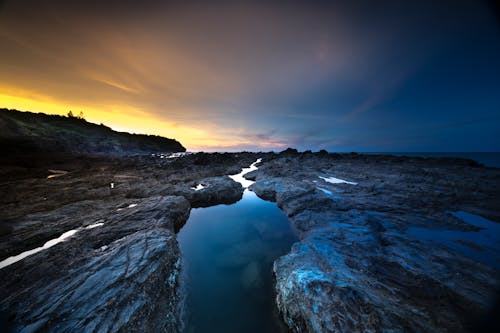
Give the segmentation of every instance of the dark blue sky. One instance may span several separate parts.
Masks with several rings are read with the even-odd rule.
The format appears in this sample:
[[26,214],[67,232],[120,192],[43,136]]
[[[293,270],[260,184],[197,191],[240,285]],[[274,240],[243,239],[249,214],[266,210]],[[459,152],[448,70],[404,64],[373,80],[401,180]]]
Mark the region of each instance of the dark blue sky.
[[278,150],[291,146],[301,149],[340,151],[500,151],[500,22],[493,5],[479,0],[407,1],[199,1],[186,2],[162,1],[48,1],[21,0],[6,2],[0,14],[0,66],[2,106],[61,112],[69,108],[85,110],[92,121],[103,122],[117,129],[160,134],[178,138],[191,150]]

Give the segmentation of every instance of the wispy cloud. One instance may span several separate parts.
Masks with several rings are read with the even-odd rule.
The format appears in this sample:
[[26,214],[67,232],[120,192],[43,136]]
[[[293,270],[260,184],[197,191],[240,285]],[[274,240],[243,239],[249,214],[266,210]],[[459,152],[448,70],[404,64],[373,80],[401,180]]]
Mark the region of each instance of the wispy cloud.
[[[285,3],[224,1],[167,3],[163,1],[97,1],[27,0],[7,2],[0,14],[0,73],[4,106],[28,109],[37,108],[62,113],[69,109],[81,109],[97,121],[126,130],[175,136],[190,149],[230,150],[277,150],[291,146],[307,149],[337,147],[366,147],[375,142],[392,142],[392,134],[380,130],[380,118],[391,114],[380,112],[423,70],[438,48],[444,55],[451,39],[468,37],[477,26],[485,31],[487,19],[473,0],[447,9],[445,18],[441,12],[445,3],[385,1],[381,4],[368,1],[359,6],[345,2],[317,2],[289,1]],[[392,126],[403,127],[407,121],[418,119],[407,114],[414,103],[407,97],[394,112],[403,115],[384,121]],[[458,24],[470,11],[472,17],[465,29]],[[492,59],[500,58],[498,50],[489,45],[488,52]],[[432,75],[432,79],[439,79],[450,84],[445,75]],[[458,91],[450,105],[458,105],[461,97]],[[473,51],[470,55],[451,54],[450,59],[474,56]],[[498,61],[491,60],[490,70],[493,76]],[[419,131],[426,124],[418,123],[412,131]],[[436,110],[440,112],[453,115],[453,110]],[[447,74],[463,69],[454,66]],[[426,107],[435,108],[430,100]]]

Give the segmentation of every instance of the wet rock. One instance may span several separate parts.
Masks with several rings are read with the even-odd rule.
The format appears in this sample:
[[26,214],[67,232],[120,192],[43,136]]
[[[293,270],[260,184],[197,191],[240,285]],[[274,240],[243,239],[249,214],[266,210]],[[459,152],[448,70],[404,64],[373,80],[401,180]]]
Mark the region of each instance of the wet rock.
[[[174,158],[141,156],[115,158],[40,156],[41,160],[26,159],[10,160],[0,173],[0,259],[38,247],[72,229],[78,231],[72,238],[0,270],[0,322],[16,331],[38,329],[52,331],[94,330],[103,331],[177,331],[179,298],[177,284],[180,261],[175,234],[188,217],[190,207],[234,202],[241,197],[242,187],[226,176],[237,173],[260,157],[264,158],[258,170],[246,176],[257,181],[250,188],[260,197],[277,203],[289,218],[300,239],[290,252],[274,263],[278,307],[288,326],[295,331],[337,332],[346,331],[465,331],[474,328],[474,317],[481,317],[494,298],[500,279],[498,269],[474,260],[444,244],[417,238],[407,230],[412,227],[475,232],[478,228],[462,221],[448,212],[462,210],[499,221],[500,174],[498,169],[484,168],[467,160],[410,158],[376,155],[312,153],[303,154],[289,150],[280,154],[192,154]],[[269,250],[252,243],[238,245],[228,232],[220,241],[233,247],[214,264],[242,271],[242,284],[250,287],[259,281],[259,270],[244,254],[256,250],[267,260]],[[334,177],[358,184],[332,184],[319,177]],[[47,179],[49,169],[69,171],[63,176]],[[255,233],[270,233],[263,225],[255,225]],[[481,244],[467,244],[470,250],[481,249]],[[199,192],[191,188],[200,184],[205,185]],[[86,229],[97,222],[104,225]]]
[[[241,197],[242,187],[224,175],[238,172],[256,159],[252,154],[204,154],[197,165],[198,153],[169,159],[156,156],[123,156],[119,158],[83,157],[61,155],[38,159],[3,160],[5,173],[0,173],[0,261],[17,254],[43,246],[71,230],[71,237],[46,249],[0,269],[0,326],[13,331],[141,331],[179,331],[181,298],[178,283],[181,260],[175,234],[187,220],[192,201],[196,206],[233,202]],[[200,180],[208,185],[205,191],[197,193],[191,189]],[[69,171],[64,176],[47,178],[51,169]]]
[[[498,268],[472,259],[445,244],[416,238],[407,231],[410,226],[475,232],[476,228],[452,216],[447,212],[473,207],[487,216],[498,216],[498,203],[500,183],[500,170],[480,167],[465,160],[403,158],[349,154],[292,156],[291,152],[265,162],[252,175],[257,181],[250,187],[260,197],[277,203],[290,219],[301,240],[294,245],[290,253],[275,261],[273,269],[276,279],[277,304],[287,325],[295,332],[347,332],[412,331],[463,332],[473,328],[476,320],[485,314],[496,295],[500,279]],[[354,183],[330,183],[319,177],[334,177]],[[329,194],[317,187],[325,189],[334,195]]]
[[[241,185],[230,178],[226,176],[221,177],[216,177],[204,178],[196,181],[196,183],[189,187],[185,185],[178,186],[174,193],[186,197],[189,201],[192,207],[206,207],[218,204],[230,204],[239,201],[242,197],[243,193],[243,189]],[[200,190],[195,188],[199,185],[203,186]]]
[[[76,234],[62,243],[15,263],[0,270],[0,310],[9,320],[7,324],[15,331],[21,330],[80,331],[86,330],[111,331],[157,331],[166,328],[171,331],[177,329],[177,309],[179,298],[176,287],[180,265],[180,254],[174,232],[174,226],[186,220],[189,213],[189,203],[182,197],[152,197],[129,205],[119,211],[109,202],[107,214],[102,214],[105,203],[99,202],[102,225],[86,229],[87,216],[73,216],[74,222],[81,226]],[[64,206],[56,215],[68,210]]]

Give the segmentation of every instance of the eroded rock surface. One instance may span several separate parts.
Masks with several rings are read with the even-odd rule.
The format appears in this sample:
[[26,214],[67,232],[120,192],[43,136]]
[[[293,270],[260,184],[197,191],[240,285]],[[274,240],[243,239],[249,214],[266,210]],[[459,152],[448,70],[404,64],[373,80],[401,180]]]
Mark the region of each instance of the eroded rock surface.
[[[95,330],[110,331],[128,330],[143,331],[156,331],[166,327],[176,327],[175,304],[179,301],[176,289],[180,260],[178,245],[173,231],[174,225],[187,219],[190,207],[185,197],[153,197],[136,202],[134,207],[120,209],[113,203],[93,202],[99,209],[86,215],[72,214],[73,223],[78,225],[79,231],[64,242],[22,260],[0,270],[1,295],[0,308],[3,314],[7,316],[13,329],[32,331],[40,329],[55,331]],[[48,214],[47,218],[56,218],[61,214],[71,211],[71,207],[64,207]],[[85,226],[90,222],[104,223],[89,229]],[[77,213],[80,207],[73,207]]]
[[[60,156],[53,160],[37,161],[10,161],[2,167],[1,179],[0,254],[0,322],[2,329],[18,332],[44,331],[59,332],[89,331],[112,332],[122,331],[151,332],[174,332],[180,329],[181,297],[179,293],[179,273],[182,261],[175,233],[187,220],[191,207],[233,202],[241,198],[243,188],[226,175],[237,173],[254,158],[251,154],[193,154],[173,159],[156,156],[139,156],[108,159],[101,158]],[[9,257],[44,246],[48,248],[6,266],[4,260]],[[68,171],[60,176],[47,178],[51,169]],[[70,235],[63,242],[46,246],[62,235]],[[198,192],[191,187],[204,183],[206,187]]]
[[[486,248],[465,238],[447,243],[420,238],[411,228],[461,231],[465,235],[479,231],[480,227],[463,222],[452,212],[465,211],[499,222],[500,170],[481,167],[469,160],[431,159],[320,153],[300,153],[288,150],[280,154],[193,154],[175,158],[164,156],[137,156],[120,158],[49,156],[42,160],[23,157],[2,162],[0,173],[0,260],[37,248],[71,230],[77,232],[66,240],[0,270],[0,324],[15,331],[162,331],[177,332],[179,320],[178,272],[182,265],[175,233],[186,221],[190,208],[237,201],[243,192],[242,186],[228,178],[261,157],[263,161],[258,170],[244,176],[257,182],[250,188],[261,197],[276,202],[289,218],[300,239],[288,254],[275,262],[277,304],[288,326],[296,332],[409,331],[462,332],[476,327],[476,319],[482,316],[495,299],[500,279],[498,266],[473,259],[450,245],[460,244],[480,254]],[[248,286],[261,283],[254,264],[246,266],[241,283]],[[240,265],[231,255],[219,265]],[[66,171],[49,179],[50,170]],[[357,184],[342,183],[338,179]]]
[[[466,211],[486,217],[494,221],[500,221],[500,169],[480,167],[471,161],[456,159],[430,159],[328,154],[298,154],[292,150],[261,163],[258,170],[247,176],[258,181],[250,187],[259,197],[277,202],[299,234],[300,241],[293,246],[291,253],[278,259],[274,265],[278,306],[286,322],[294,332],[407,332],[463,332],[476,327],[497,296],[500,276],[498,268],[473,259],[448,244],[418,238],[409,231],[416,226],[433,230],[461,230],[465,234],[478,231],[477,227],[463,222],[450,212]],[[353,184],[324,180],[331,177],[358,184]],[[497,243],[496,254],[500,255]],[[476,244],[479,251],[482,245]]]
[[[227,176],[220,177],[214,177],[204,178],[197,181],[190,188],[185,185],[177,186],[174,192],[187,198],[191,204],[193,208],[211,206],[215,204],[230,204],[236,202],[242,198],[243,190],[242,186]],[[199,185],[199,189],[195,187]]]

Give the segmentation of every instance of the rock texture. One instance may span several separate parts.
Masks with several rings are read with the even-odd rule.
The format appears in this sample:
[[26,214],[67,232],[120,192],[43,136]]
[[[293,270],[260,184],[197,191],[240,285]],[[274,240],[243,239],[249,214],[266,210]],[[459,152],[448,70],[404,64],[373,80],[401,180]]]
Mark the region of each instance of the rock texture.
[[[180,268],[180,254],[173,230],[174,226],[185,221],[188,216],[190,206],[184,197],[154,197],[135,202],[136,206],[118,210],[116,203],[86,202],[95,210],[83,215],[79,204],[70,205],[46,214],[45,219],[65,218],[73,210],[71,225],[80,228],[76,234],[59,244],[0,270],[1,296],[0,309],[9,320],[14,331],[24,331],[46,330],[62,332],[79,331],[157,331],[167,328],[171,330],[177,327],[175,307],[179,297],[176,291],[178,272]],[[104,223],[86,230],[88,223]],[[42,214],[38,214],[38,219],[43,219]]]
[[[474,232],[478,229],[458,219],[449,212],[463,210],[499,221],[500,169],[480,167],[469,160],[402,158],[387,156],[372,156],[325,154],[298,154],[292,150],[262,162],[258,170],[248,176],[258,181],[250,187],[259,197],[277,202],[299,234],[300,241],[293,246],[291,253],[277,260],[274,265],[278,306],[288,326],[295,332],[462,332],[475,329],[497,296],[500,275],[498,269],[473,260],[446,244],[419,239],[412,235],[409,228],[417,226],[437,230],[458,230]],[[335,177],[359,184],[330,183],[319,177]]]
[[[278,307],[287,325],[295,332],[450,332],[477,331],[477,321],[495,300],[500,278],[498,267],[474,260],[449,245],[420,238],[410,231],[416,227],[432,231],[451,230],[473,233],[480,229],[459,219],[452,212],[465,211],[500,222],[500,170],[482,167],[469,160],[433,159],[299,152],[291,149],[279,154],[210,154],[198,153],[172,158],[168,155],[125,156],[113,158],[90,156],[78,157],[66,155],[0,157],[0,262],[9,257],[41,246],[72,230],[74,234],[63,242],[0,269],[0,327],[16,332],[43,331],[59,332],[86,331],[178,331],[180,319],[179,271],[182,265],[175,234],[187,219],[190,208],[233,202],[241,197],[243,189],[226,175],[236,174],[260,157],[264,159],[258,170],[245,176],[256,181],[251,187],[260,197],[276,202],[289,218],[300,239],[289,252],[274,263]],[[257,284],[254,266],[248,266],[242,284]],[[458,238],[455,242],[481,254],[482,245]],[[340,183],[334,177],[358,184]]]
[[[1,170],[0,260],[46,245],[64,234],[73,233],[69,238],[46,249],[0,269],[0,324],[3,329],[19,332],[41,331],[62,332],[87,331],[114,332],[120,331],[155,332],[161,331],[174,332],[180,329],[181,298],[179,288],[179,272],[183,266],[175,234],[188,218],[191,206],[205,206],[236,201],[242,196],[243,188],[225,175],[236,173],[251,162],[254,157],[249,154],[193,154],[174,158],[163,156],[144,156],[124,157],[117,159],[89,157],[82,159],[69,156],[60,156],[53,160],[36,161],[14,160],[4,164]],[[54,170],[68,171],[59,176],[47,178]],[[201,183],[206,187],[198,192],[192,188]]]
[[[193,208],[211,206],[217,204],[230,204],[239,201],[242,197],[243,189],[241,185],[227,176],[221,177],[212,177],[200,179],[188,188],[185,185],[177,186],[174,192],[187,198],[191,204]],[[202,188],[196,189],[200,184]]]

